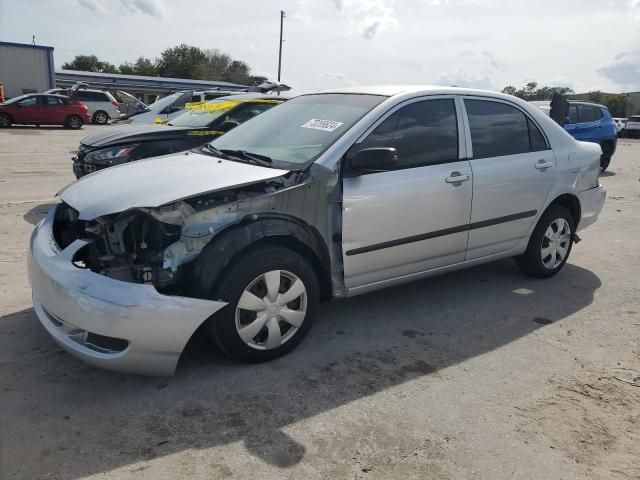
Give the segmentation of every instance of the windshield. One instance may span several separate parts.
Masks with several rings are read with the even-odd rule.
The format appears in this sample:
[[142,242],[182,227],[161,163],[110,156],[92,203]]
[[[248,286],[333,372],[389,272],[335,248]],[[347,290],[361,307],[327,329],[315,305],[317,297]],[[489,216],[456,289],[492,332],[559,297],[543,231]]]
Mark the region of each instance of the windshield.
[[367,113],[386,98],[382,96],[351,94],[314,94],[295,98],[284,103],[277,108],[271,109],[213,141],[210,145],[219,150],[243,151],[272,158],[274,162],[281,162],[300,165],[313,161]]
[[631,116],[627,121],[627,123],[630,122],[640,122],[640,116]]
[[162,110],[173,103],[174,103],[177,98],[181,96],[185,92],[177,92],[165,97],[160,99],[148,106],[149,110]]
[[214,100],[190,109],[170,121],[169,125],[176,126],[193,127],[195,128],[208,126],[214,120],[242,102],[235,100]]
[[9,99],[2,103],[4,104],[11,104],[16,103],[29,97],[30,95],[28,94],[24,94],[26,95],[22,95]]

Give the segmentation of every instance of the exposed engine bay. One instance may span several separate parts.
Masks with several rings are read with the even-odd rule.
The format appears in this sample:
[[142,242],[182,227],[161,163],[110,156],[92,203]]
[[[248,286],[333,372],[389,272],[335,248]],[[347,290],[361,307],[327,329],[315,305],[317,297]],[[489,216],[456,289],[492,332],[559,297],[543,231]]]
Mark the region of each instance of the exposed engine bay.
[[59,204],[55,214],[53,231],[54,241],[61,251],[76,240],[85,240],[88,244],[79,250],[73,260],[74,265],[114,279],[138,283],[150,283],[160,291],[169,290],[178,283],[184,270],[183,266],[196,258],[217,232],[226,226],[240,221],[239,206],[244,202],[300,184],[304,175],[299,172],[292,172],[281,177],[228,191],[220,191],[182,200],[156,208],[136,208],[90,220],[81,220],[73,207],[63,202]]

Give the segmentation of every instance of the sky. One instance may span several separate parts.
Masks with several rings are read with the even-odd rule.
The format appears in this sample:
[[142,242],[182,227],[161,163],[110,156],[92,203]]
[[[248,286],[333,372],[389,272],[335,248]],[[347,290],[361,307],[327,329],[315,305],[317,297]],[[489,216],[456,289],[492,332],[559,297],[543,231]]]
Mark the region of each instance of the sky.
[[299,92],[366,84],[441,84],[500,90],[507,85],[521,86],[530,81],[549,86],[568,86],[579,92],[598,90],[609,92],[640,91],[640,0],[279,0],[0,0],[0,41],[31,43],[34,34],[38,44],[53,46],[56,69],[78,54],[95,54],[101,59],[117,64],[144,56],[154,58],[164,49],[183,43],[204,48],[217,48],[248,64],[254,73],[276,79],[280,10],[285,10],[282,80]]

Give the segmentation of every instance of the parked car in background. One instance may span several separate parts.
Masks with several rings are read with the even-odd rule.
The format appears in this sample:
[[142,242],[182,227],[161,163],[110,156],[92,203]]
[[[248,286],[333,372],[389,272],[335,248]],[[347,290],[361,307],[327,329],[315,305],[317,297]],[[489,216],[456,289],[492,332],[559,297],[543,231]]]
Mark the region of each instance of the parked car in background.
[[[605,171],[608,167],[617,145],[617,128],[606,106],[589,102],[569,100],[569,112],[563,128],[577,140],[590,142],[599,144],[602,150],[601,161],[601,171]],[[541,109],[548,115],[550,114],[550,102],[546,101],[533,101],[531,103]]]
[[140,159],[182,151],[202,145],[225,133],[255,116],[283,102],[286,98],[251,94],[224,97],[191,107],[168,123],[159,125],[135,125],[101,131],[88,136],[81,141],[78,152],[74,158],[73,171],[77,178],[98,170]]
[[122,371],[171,376],[188,339],[201,327],[231,357],[248,362],[268,361],[295,349],[310,330],[320,301],[348,297],[424,277],[513,256],[524,273],[541,278],[553,276],[565,266],[578,232],[596,221],[607,194],[598,181],[601,150],[597,144],[577,141],[540,110],[519,99],[498,93],[449,87],[386,86],[353,88],[299,96],[267,111],[195,151],[141,160],[85,177],[59,192],[61,200],[35,229],[30,243],[29,270],[35,312],[46,330],[63,349],[94,365]]
[[[187,104],[194,106],[220,97],[245,93],[270,93],[287,91],[291,89],[286,85],[275,82],[266,82],[259,85],[241,89],[231,90],[214,89],[199,91],[189,90],[175,93],[157,100],[157,101],[120,122],[124,124],[139,124],[166,123],[181,114],[186,108]],[[119,90],[117,94],[122,94]]]
[[617,132],[618,137],[621,137],[625,127],[627,120],[627,118],[623,118],[613,117],[613,120],[615,124]]
[[628,118],[626,123],[625,128],[623,132],[623,138],[640,138],[640,115],[633,115]]
[[63,125],[68,128],[77,129],[81,128],[83,124],[91,120],[87,106],[81,102],[64,96],[44,94],[28,94],[15,97],[0,104],[0,127],[9,127],[13,124],[50,125]]
[[91,120],[94,123],[103,125],[108,123],[111,120],[119,120],[121,116],[120,112],[118,108],[119,105],[116,99],[108,92],[99,90],[82,88],[75,90],[57,88],[44,92],[61,95],[64,95],[84,103],[88,107]]

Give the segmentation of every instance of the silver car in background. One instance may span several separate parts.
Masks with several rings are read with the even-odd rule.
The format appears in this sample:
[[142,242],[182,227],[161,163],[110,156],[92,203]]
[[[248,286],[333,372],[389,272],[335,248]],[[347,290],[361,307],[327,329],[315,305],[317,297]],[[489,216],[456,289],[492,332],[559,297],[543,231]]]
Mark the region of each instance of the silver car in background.
[[201,327],[224,352],[241,361],[257,362],[279,357],[296,347],[311,328],[319,301],[349,297],[400,283],[512,256],[525,273],[539,278],[554,276],[567,261],[578,232],[595,222],[606,198],[599,181],[600,146],[575,140],[539,109],[515,97],[481,90],[415,86],[384,86],[354,88],[297,97],[252,119],[200,149],[117,166],[85,177],[59,193],[61,200],[35,230],[31,240],[29,270],[35,310],[43,326],[63,348],[87,362],[109,369],[156,375],[172,375],[188,339]]

